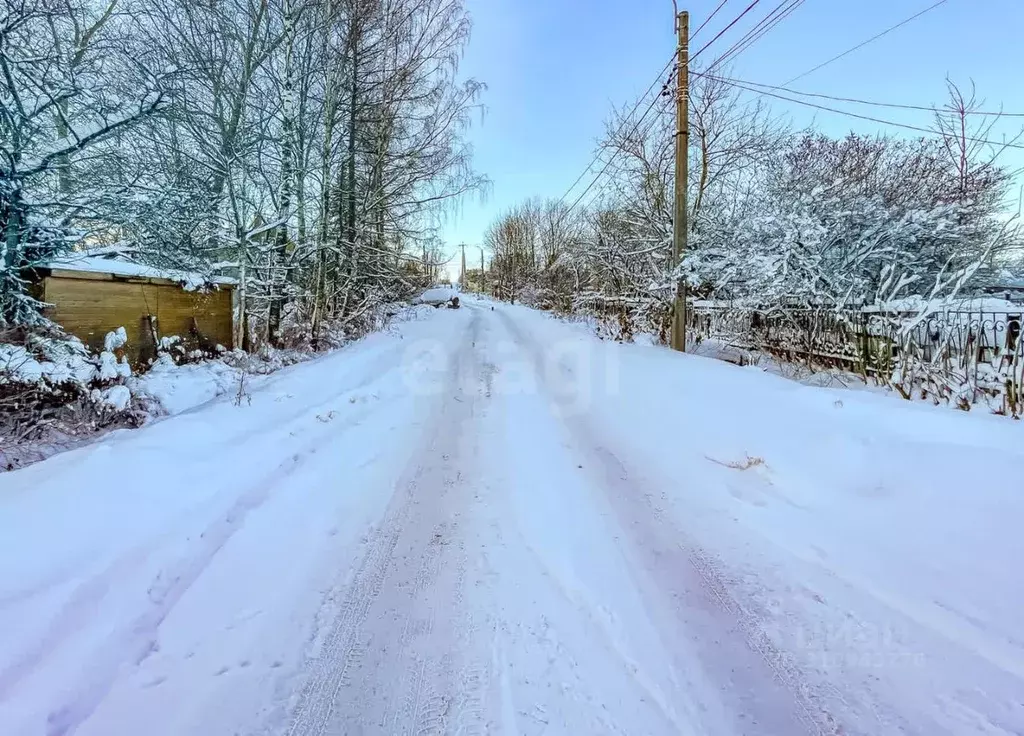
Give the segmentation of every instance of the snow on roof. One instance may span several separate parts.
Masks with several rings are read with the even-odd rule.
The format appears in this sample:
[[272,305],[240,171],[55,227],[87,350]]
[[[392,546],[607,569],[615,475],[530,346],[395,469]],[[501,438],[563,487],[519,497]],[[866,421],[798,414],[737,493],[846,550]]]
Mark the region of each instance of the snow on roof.
[[225,285],[237,285],[237,279],[223,276],[208,277],[196,272],[188,272],[170,269],[160,269],[150,266],[119,259],[106,258],[95,256],[78,256],[72,255],[65,258],[51,260],[44,265],[49,268],[69,271],[112,274],[117,276],[143,278],[160,278],[180,282],[186,290],[194,290],[208,284]]
[[1005,268],[1000,270],[990,287],[994,288],[1024,288],[1024,273]]

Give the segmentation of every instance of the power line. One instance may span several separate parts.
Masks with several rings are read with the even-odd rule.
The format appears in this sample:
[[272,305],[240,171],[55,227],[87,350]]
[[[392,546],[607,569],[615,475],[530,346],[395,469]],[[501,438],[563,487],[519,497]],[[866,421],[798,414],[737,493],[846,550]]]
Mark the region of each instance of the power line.
[[[675,55],[673,55],[659,73],[658,76],[643,95],[639,98],[630,112],[626,117],[626,121],[633,115],[645,99],[657,85],[661,81],[661,77],[675,61]],[[559,202],[563,202],[571,192],[587,174],[599,159],[599,153],[590,162],[573,183],[559,199]]]
[[[795,10],[802,5],[805,0],[781,0],[778,5],[756,24],[734,45],[708,67],[708,71],[712,70],[730,56],[737,56],[758,40],[768,33]],[[755,6],[756,2],[751,4],[748,8],[701,50],[705,49]],[[648,127],[645,134],[653,127],[654,121]],[[669,85],[673,79],[674,74],[669,76]]]
[[912,16],[884,30],[876,35],[803,73],[785,82],[782,86],[787,86],[856,51],[863,47],[909,23],[936,8],[946,3],[948,0],[937,0],[939,1]]
[[708,67],[709,71],[731,59],[737,57],[773,29],[787,17],[803,4],[804,0],[782,0],[776,7],[738,41]]
[[[806,0],[782,0],[777,7],[756,25],[741,41],[760,30],[759,34],[749,42],[752,43],[769,31],[797,7]],[[760,0],[753,0],[749,5],[706,44],[689,59],[691,63],[759,4]],[[569,208],[566,213],[571,212],[593,187],[614,161],[620,150],[616,149],[597,175]],[[642,102],[652,91],[676,58],[674,53],[656,79],[625,118],[623,125],[633,116]],[[605,147],[600,148],[598,153],[558,201],[563,202],[598,161]],[[629,134],[634,135],[657,102],[659,96],[655,96],[647,109]],[[693,35],[699,33],[718,13],[729,0],[723,0]],[[662,91],[670,84],[675,74],[674,69]],[[787,2],[791,3],[779,16],[775,17]]]
[[755,33],[749,34],[749,40],[741,40],[742,47],[731,53],[729,58],[734,58],[745,51],[769,32],[777,26],[803,4],[804,0],[793,0],[789,5],[783,8],[783,2],[776,8],[777,13],[781,7],[781,12],[773,19],[770,15],[765,18],[766,22],[759,30],[755,28]]
[[734,58],[753,45],[774,28],[789,14],[802,4],[804,0],[793,0],[789,6],[782,10],[786,0],[784,0],[776,6],[774,10],[764,17],[759,24],[749,31],[711,64],[710,69],[714,69],[730,59]]
[[[724,82],[737,82],[755,87],[779,91],[801,96],[857,104],[898,109],[932,112],[941,111],[933,106],[892,103],[866,100],[799,91],[782,86],[770,85],[744,80],[738,80],[710,74],[706,71],[700,75]],[[1010,113],[990,111],[967,111],[965,114],[990,117],[1024,117],[1024,113]]]
[[[707,71],[712,70],[730,56],[736,57],[769,32],[805,2],[805,0],[782,0],[777,6],[756,24],[732,47],[709,66]],[[745,10],[744,14],[752,8],[753,4]],[[740,19],[736,18],[730,26]],[[668,82],[671,83],[672,77],[671,75]],[[648,132],[653,124],[647,128]],[[704,47],[709,47],[710,43]]]
[[753,0],[747,8],[743,11],[731,22],[724,28],[719,33],[692,56],[690,58],[691,63],[697,59],[704,51],[735,25],[761,1],[759,0]]
[[729,0],[722,0],[718,6],[715,9],[691,36],[691,39],[697,36],[713,19]]
[[[613,150],[611,155],[605,164],[583,192],[564,213],[563,217],[568,215],[579,203],[593,187],[600,178],[604,175],[621,151],[621,146]],[[650,104],[629,134],[630,136],[634,135],[660,98],[660,95],[655,95]]]
[[[754,8],[761,0],[752,0],[752,2],[728,24],[713,38],[692,56],[690,57],[689,61],[692,62],[734,26]],[[588,186],[567,210],[565,215],[572,211],[593,187],[597,182],[607,171],[610,167],[621,150],[620,148],[616,148],[605,164]],[[656,104],[660,95],[653,98],[647,109],[633,128],[629,135],[634,135]],[[700,26],[697,30],[698,34],[725,4],[726,0],[722,1],[705,23]],[[779,7],[788,2],[792,3],[783,17],[794,9],[794,6],[801,4],[804,0],[782,0]],[[659,78],[651,86],[645,94],[649,94],[652,89],[656,86],[657,82],[672,63],[675,58],[675,54],[659,75]],[[756,28],[765,23],[765,21],[777,12],[778,8],[776,10],[760,22]],[[669,77],[669,81],[666,83],[665,87],[670,84],[677,70],[673,70]],[[584,175],[593,165],[598,158],[594,159],[584,172]],[[637,108],[636,105],[627,118],[631,117]],[[569,192],[575,187],[579,180],[570,188]],[[767,28],[764,32],[771,29]],[[781,17],[775,21],[781,20]]]
[[[939,0],[932,5],[855,46],[807,71],[778,87],[741,81],[694,72],[697,76],[706,76],[754,93],[838,114],[934,135],[935,131],[929,129],[849,112],[779,95],[765,90],[778,90],[798,95],[851,103],[906,109],[935,110],[919,106],[878,103],[861,100],[798,92],[787,89],[788,85],[852,53],[899,28],[948,1]],[[807,0],[782,0],[779,4],[710,65],[709,71],[744,52],[800,7]],[[693,62],[756,7],[761,0],[752,0],[748,6],[689,59]],[[570,206],[563,217],[575,208],[608,170],[621,150],[616,148],[602,168]],[[658,76],[625,117],[619,128],[620,132],[636,113],[643,101],[653,90],[676,58],[674,53]],[[592,169],[608,146],[604,145],[558,201],[562,204],[571,193]],[[660,95],[656,95],[628,135],[635,134],[656,104]],[[693,35],[700,33],[724,7],[729,0],[722,0]],[[967,138],[973,142],[1024,149],[1024,146],[1010,143],[1000,144],[988,140]],[[674,77],[674,70],[663,88],[663,92]],[[999,115],[1002,113],[975,113],[982,115]],[[1016,117],[1024,115],[1013,113],[1006,116]]]
[[[654,81],[642,95],[624,119],[620,127],[624,127],[637,111],[642,103],[661,81],[663,76],[677,59],[674,52]],[[602,146],[594,157],[588,164],[574,182],[558,200],[561,204],[591,170],[595,163],[599,162],[601,153],[608,146]],[[614,153],[610,160],[582,194],[573,204],[565,214],[572,210],[593,186],[596,181],[607,169],[615,155]],[[660,97],[660,93],[652,99],[651,104],[637,123],[630,135],[632,135],[650,112]]]
[[[907,129],[932,135],[937,135],[936,130],[859,114],[777,94],[777,93],[757,89],[740,82],[719,78],[726,84],[757,94],[771,97],[785,101],[850,117],[900,128]],[[1018,144],[993,141],[979,138],[965,137],[965,141],[1024,150],[1024,145]],[[697,72],[693,74],[700,76]]]
[[615,176],[605,176],[599,183],[595,185],[592,195],[581,203],[584,206],[589,206],[595,201],[599,201],[610,193],[616,191],[621,192],[622,188],[621,184]]
[[571,192],[575,188],[591,169],[598,159],[596,156],[595,158],[591,160],[587,166],[581,173],[573,183],[559,199],[559,203],[562,203]]

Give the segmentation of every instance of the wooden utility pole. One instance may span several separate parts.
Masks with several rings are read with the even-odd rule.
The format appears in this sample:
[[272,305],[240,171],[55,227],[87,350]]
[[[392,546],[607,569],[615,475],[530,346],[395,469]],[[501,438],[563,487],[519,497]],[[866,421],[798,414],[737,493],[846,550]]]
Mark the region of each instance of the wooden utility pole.
[[467,274],[465,252],[465,242],[460,245],[461,249],[461,265],[460,288],[464,290],[466,289],[466,280]]
[[[671,264],[674,271],[678,267],[686,250],[688,229],[688,210],[687,197],[689,132],[688,109],[689,15],[685,10],[677,14],[676,27],[678,39],[677,79],[678,83],[676,112],[677,118],[677,129],[675,143],[675,189],[673,222],[674,228],[672,258]],[[676,286],[676,293],[674,298],[670,341],[673,350],[685,352],[686,346],[686,285],[684,279],[678,279]]]
[[485,293],[486,287],[486,282],[484,260],[484,250],[481,246],[480,251],[480,292],[481,294]]

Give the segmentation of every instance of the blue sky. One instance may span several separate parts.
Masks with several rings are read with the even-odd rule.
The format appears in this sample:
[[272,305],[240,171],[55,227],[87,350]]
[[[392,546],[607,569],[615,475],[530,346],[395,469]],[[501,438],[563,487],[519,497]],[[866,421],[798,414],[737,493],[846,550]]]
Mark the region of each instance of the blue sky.
[[[672,0],[466,0],[475,28],[461,68],[463,75],[486,82],[484,115],[475,119],[470,138],[475,148],[475,167],[494,181],[487,199],[467,201],[444,225],[447,243],[480,243],[485,227],[503,210],[528,196],[560,197],[590,160],[611,107],[637,99],[675,49]],[[928,105],[944,101],[946,74],[966,87],[972,79],[988,107],[1024,113],[1024,0],[949,0],[943,5],[881,39],[792,85],[797,90],[882,101]],[[935,0],[809,0],[733,63],[732,76],[766,84],[780,84],[929,6]],[[879,131],[883,126],[773,100],[773,109],[787,114],[796,126],[813,123],[830,134]],[[852,111],[915,125],[929,125],[930,113],[849,106]],[[763,0],[747,16],[751,23],[736,26],[706,53],[726,50],[749,27],[777,5],[776,0]],[[695,51],[748,5],[750,0],[729,0],[711,25],[694,40]],[[690,14],[694,31],[719,0],[679,0]],[[1000,124],[1008,134],[1020,128],[1024,118]],[[1016,151],[1011,164],[1024,167],[1024,151]],[[480,256],[475,249],[466,253],[472,263]]]

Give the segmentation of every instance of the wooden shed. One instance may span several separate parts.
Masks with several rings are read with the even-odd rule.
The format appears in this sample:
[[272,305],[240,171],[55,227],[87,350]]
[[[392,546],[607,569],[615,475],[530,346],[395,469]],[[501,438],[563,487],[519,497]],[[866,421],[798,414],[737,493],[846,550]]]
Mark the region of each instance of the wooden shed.
[[124,326],[128,337],[125,353],[132,365],[141,365],[156,355],[156,340],[166,336],[180,336],[187,346],[213,349],[219,345],[230,350],[233,346],[233,303],[235,280],[227,278],[205,279],[194,274],[158,269],[124,260],[90,256],[77,257],[71,256],[36,270],[36,296],[47,305],[47,316],[94,350],[102,350],[106,334]]

